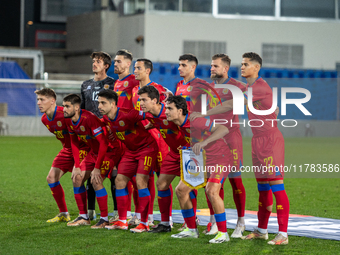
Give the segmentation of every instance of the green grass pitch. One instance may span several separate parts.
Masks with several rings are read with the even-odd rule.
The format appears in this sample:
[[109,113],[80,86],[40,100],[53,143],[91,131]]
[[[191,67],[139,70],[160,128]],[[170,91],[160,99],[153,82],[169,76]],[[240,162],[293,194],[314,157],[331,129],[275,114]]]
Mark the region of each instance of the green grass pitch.
[[[233,239],[227,243],[212,245],[208,244],[209,237],[202,235],[197,239],[184,240],[172,239],[169,234],[133,234],[127,231],[92,230],[88,227],[78,227],[74,228],[66,227],[66,223],[46,223],[47,219],[56,216],[58,210],[46,181],[46,176],[49,170],[53,159],[62,146],[54,137],[0,137],[0,254],[103,254],[255,254],[340,254],[340,242],[301,237],[290,236],[289,245],[285,246],[269,246],[263,240],[247,241]],[[312,178],[316,177],[326,177],[309,174],[303,174],[299,176],[308,178],[286,178],[285,185],[290,202],[290,213],[340,219],[340,184],[339,173],[333,174],[325,178]],[[290,138],[285,140],[286,144],[286,164],[339,164],[340,138]],[[257,186],[254,178],[243,178],[247,194],[246,210],[257,210],[258,198]],[[70,173],[61,178],[61,183],[65,191],[66,201],[73,220],[77,215],[77,207],[74,200]],[[244,150],[244,165],[251,165],[250,148],[250,138],[245,138],[243,142]],[[235,208],[229,183],[225,183],[225,207],[230,208]],[[198,198],[198,208],[207,208],[204,193],[200,188]],[[109,211],[112,212],[113,208],[110,191],[109,196]],[[180,209],[175,197],[173,209]],[[104,184],[109,192],[109,180]],[[153,209],[158,210],[157,199]],[[174,233],[180,224],[175,224]],[[203,231],[204,227],[200,225],[199,232]],[[228,229],[230,235],[233,229]],[[174,184],[179,183],[177,178]]]

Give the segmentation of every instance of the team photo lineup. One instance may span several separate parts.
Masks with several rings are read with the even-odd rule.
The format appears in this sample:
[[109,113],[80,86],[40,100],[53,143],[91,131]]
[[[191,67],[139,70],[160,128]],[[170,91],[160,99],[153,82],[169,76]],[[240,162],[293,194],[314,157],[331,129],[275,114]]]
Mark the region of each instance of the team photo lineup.
[[[56,157],[46,178],[60,213],[46,221],[50,223],[67,222],[67,227],[90,226],[92,220],[96,219],[95,202],[97,201],[100,217],[91,229],[128,230],[133,233],[150,233],[175,232],[170,238],[198,238],[197,189],[203,186],[210,215],[209,223],[202,234],[211,235],[210,243],[232,242],[227,231],[227,220],[224,202],[224,187],[226,180],[230,183],[237,212],[237,224],[230,237],[247,240],[264,239],[268,245],[288,245],[289,200],[284,187],[284,139],[275,121],[267,122],[277,118],[279,108],[267,115],[259,115],[247,108],[248,118],[258,125],[252,125],[251,156],[252,164],[261,171],[254,171],[258,192],[258,226],[249,235],[244,235],[246,191],[242,182],[243,148],[238,115],[233,115],[233,92],[218,85],[223,84],[234,86],[242,91],[244,104],[248,105],[248,89],[251,88],[251,103],[256,110],[272,109],[273,99],[271,87],[259,75],[263,60],[256,52],[246,52],[241,57],[241,76],[247,80],[246,84],[228,76],[231,60],[228,55],[222,53],[211,56],[211,80],[208,82],[195,76],[198,59],[191,53],[180,55],[178,69],[182,80],[178,82],[174,93],[149,78],[154,68],[151,60],[143,58],[136,60],[132,68],[133,56],[127,49],[117,51],[114,58],[104,52],[93,52],[91,56],[94,78],[82,83],[79,94],[70,94],[63,98],[61,107],[56,104],[57,96],[52,88],[44,88],[35,91],[39,110],[43,114],[41,121],[46,127],[62,144],[62,148]],[[65,194],[59,179],[68,171],[71,175],[75,201],[80,215],[71,219],[65,200]],[[205,172],[202,185],[194,187],[188,183],[183,176],[186,172],[195,177],[199,158],[204,162]],[[183,226],[177,230],[173,229],[172,204],[177,197],[184,220]],[[274,239],[269,240],[267,227],[274,204],[276,208],[278,231]],[[157,195],[161,221],[155,225],[153,217],[154,200]],[[108,192],[102,183],[107,177],[110,181],[112,201],[108,201]],[[106,74],[112,63],[119,79],[115,80]],[[114,211],[113,216],[109,218],[108,203],[113,203]],[[171,185],[176,176],[181,178],[177,186]],[[192,156],[183,164],[185,152]],[[135,206],[135,213],[131,214],[131,200]],[[228,120],[221,124],[216,124],[215,120]]]

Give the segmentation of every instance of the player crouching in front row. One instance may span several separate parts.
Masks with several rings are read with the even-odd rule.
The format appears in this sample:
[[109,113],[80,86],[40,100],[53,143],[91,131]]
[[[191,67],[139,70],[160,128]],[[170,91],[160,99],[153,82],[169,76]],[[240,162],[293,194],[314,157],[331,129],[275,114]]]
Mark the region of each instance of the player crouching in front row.
[[[75,165],[72,172],[72,178],[75,198],[79,211],[79,217],[66,225],[71,226],[90,225],[90,222],[87,211],[87,193],[83,183],[91,176],[91,180],[96,194],[97,200],[101,214],[100,220],[92,228],[103,228],[109,224],[108,219],[107,192],[103,185],[103,181],[113,166],[117,164],[121,156],[122,152],[118,142],[112,148],[108,146],[108,141],[102,128],[103,124],[99,118],[92,113],[88,111],[80,109],[81,99],[75,94],[70,94],[64,98],[63,103],[64,116],[66,120],[67,127],[70,134],[72,150],[74,158]],[[85,143],[90,147],[90,151],[81,163],[79,161],[79,150],[80,140]]]
[[[229,132],[228,128],[222,125],[214,125],[210,118],[197,118],[190,124],[186,101],[182,96],[174,96],[167,99],[166,110],[167,120],[175,123],[180,129],[186,140],[190,140],[193,152],[198,156],[201,150],[205,148],[206,154],[206,168],[220,166],[227,166],[233,164],[233,157],[227,144],[222,138]],[[208,175],[208,182],[205,189],[209,199],[214,209],[218,232],[215,238],[209,241],[211,243],[220,243],[229,241],[229,237],[227,231],[226,215],[223,201],[219,195],[221,184],[228,174],[228,172],[211,171]],[[182,209],[182,213],[187,226],[182,232],[172,235],[173,238],[186,238],[184,237],[198,238],[198,235],[193,208],[189,193],[193,190],[181,181],[176,188],[176,194],[179,200],[180,205]]]

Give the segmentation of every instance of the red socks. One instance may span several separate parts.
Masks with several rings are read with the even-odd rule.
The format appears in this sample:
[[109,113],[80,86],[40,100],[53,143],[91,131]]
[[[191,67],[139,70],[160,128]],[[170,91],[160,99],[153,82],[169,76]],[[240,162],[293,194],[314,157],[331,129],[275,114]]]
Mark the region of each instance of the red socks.
[[51,190],[51,192],[56,202],[59,209],[59,212],[68,212],[67,206],[65,200],[65,196],[64,191],[59,181],[51,184],[48,184]]
[[97,201],[99,208],[101,212],[101,217],[107,217],[108,215],[108,207],[107,202],[108,196],[105,188],[102,188],[102,189],[95,191],[97,199]]
[[234,178],[229,178],[229,181],[232,187],[233,191],[233,198],[237,209],[238,217],[244,217],[245,212],[246,194],[244,186],[241,177],[236,177]]
[[288,227],[289,211],[290,207],[288,197],[284,188],[284,184],[278,184],[276,185],[272,185],[271,188],[276,200],[277,218],[280,232],[287,232]]
[[[127,187],[124,189],[116,189],[116,194],[117,204],[118,210],[119,220],[126,220],[127,216],[128,206],[128,196],[129,192]],[[131,207],[131,203],[130,201],[130,205]]]
[[86,190],[84,186],[80,186],[82,187],[74,187],[74,194],[78,209],[79,209],[79,214],[87,214],[87,194]]

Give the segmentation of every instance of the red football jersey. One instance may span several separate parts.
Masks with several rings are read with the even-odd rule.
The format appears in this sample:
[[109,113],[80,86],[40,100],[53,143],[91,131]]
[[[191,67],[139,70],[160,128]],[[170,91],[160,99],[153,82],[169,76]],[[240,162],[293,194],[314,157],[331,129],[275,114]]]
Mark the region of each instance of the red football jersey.
[[41,118],[42,123],[44,124],[51,133],[55,134],[57,139],[62,143],[63,148],[71,148],[71,142],[70,137],[65,120],[63,111],[63,107],[59,106],[56,106],[52,119],[49,119],[45,112]]
[[120,80],[117,80],[114,87],[114,91],[118,94],[118,102],[117,106],[120,107],[124,108],[131,109],[133,108],[132,99],[132,91],[134,87],[139,85],[139,81],[135,79],[135,75],[131,74],[129,74],[129,75]]
[[[233,111],[229,111],[224,113],[211,116],[211,120],[216,119],[221,119],[226,120],[229,122],[224,126],[228,127],[229,131],[228,135],[232,135],[231,134],[234,130],[239,129],[239,124],[233,124],[235,123],[239,123],[239,119],[238,115],[233,115]],[[222,102],[233,99],[233,97],[231,91],[227,89],[217,88],[215,88],[216,83],[211,83],[211,86],[216,89],[215,90],[221,99]],[[246,86],[245,86],[240,82],[230,77],[224,82],[224,84],[233,85],[239,88],[244,92],[246,90]],[[214,97],[215,98],[208,97],[209,99],[209,109],[213,108],[220,103],[215,93],[213,93]],[[233,123],[231,127],[231,122]]]
[[[153,137],[156,141],[160,150],[160,155],[158,155],[158,158],[160,164],[169,151],[169,149],[166,143],[161,136],[160,132],[156,129],[150,129],[149,132]],[[137,86],[133,88],[132,93],[133,93],[132,100],[135,111],[136,110],[140,111],[140,102],[138,92],[141,86]],[[166,97],[164,93],[166,90],[163,86],[158,84],[154,82],[149,82],[146,86],[152,85],[153,86],[159,91],[160,97],[160,102],[162,102]],[[141,122],[144,126],[148,124],[148,120],[145,120]]]
[[[191,123],[189,119],[189,114],[187,114],[185,119],[180,128],[181,131],[187,141],[191,141],[191,147],[196,143],[200,142],[204,140],[210,136],[211,132],[210,132],[213,126],[213,121],[211,121],[209,117],[203,118],[197,118]],[[229,148],[227,144],[223,138],[222,138],[208,144],[204,149],[206,152],[207,157],[210,157],[218,155],[224,152],[224,153],[228,154]]]
[[130,110],[128,109],[118,108],[116,116],[113,120],[109,119],[106,115],[103,118],[106,125],[110,127],[116,138],[121,140],[125,144],[127,149],[131,151],[136,151],[149,146],[158,148],[156,141],[144,127],[140,121],[145,119],[145,115],[142,111],[138,111],[134,109]]
[[[98,157],[95,168],[100,168],[107,149],[108,141],[104,134],[103,125],[102,121],[96,116],[92,113],[86,110],[82,109],[80,112],[80,116],[77,122],[75,123],[69,118],[65,119],[67,124],[68,130],[71,136],[72,142],[79,150],[79,140],[74,138],[77,136],[80,140],[88,145],[94,154],[98,155]],[[105,151],[100,150],[100,142],[103,142],[105,145]],[[77,162],[75,158],[75,164],[78,168]]]
[[179,153],[178,148],[182,146],[186,147],[191,146],[187,143],[179,129],[179,127],[172,122],[167,121],[167,119],[165,113],[165,105],[163,104],[160,112],[158,116],[153,116],[152,114],[148,113],[146,114],[146,118],[159,130],[164,140],[173,152],[178,153]]
[[[140,88],[139,84],[138,86],[135,86],[132,91],[132,100],[133,106],[136,110],[140,111],[140,102],[138,92]],[[160,97],[160,102],[162,102],[166,99],[166,95],[163,93],[167,91],[166,90],[163,86],[154,82],[151,82],[146,85],[147,86],[151,85],[153,86],[159,91]]]
[[[250,87],[248,83],[246,87],[246,91],[244,94],[245,98],[248,99],[248,88],[251,87],[252,89],[252,103],[255,109],[260,110],[266,110],[270,109],[272,105],[273,97],[272,90],[265,80],[264,80],[259,76],[257,80],[256,80]],[[263,132],[274,131],[272,130],[277,129],[277,121],[274,120],[278,118],[277,117],[274,111],[271,115],[257,115],[249,111],[248,106],[246,107],[248,115],[249,121],[251,121],[251,125],[258,127],[251,127],[254,136],[263,134]]]
[[201,112],[201,95],[206,93],[209,89],[210,88],[210,84],[204,80],[203,80],[199,78],[195,78],[184,84],[184,80],[178,82],[176,90],[175,95],[179,95],[185,98],[187,103],[188,109],[191,112]]

